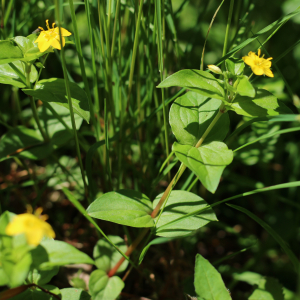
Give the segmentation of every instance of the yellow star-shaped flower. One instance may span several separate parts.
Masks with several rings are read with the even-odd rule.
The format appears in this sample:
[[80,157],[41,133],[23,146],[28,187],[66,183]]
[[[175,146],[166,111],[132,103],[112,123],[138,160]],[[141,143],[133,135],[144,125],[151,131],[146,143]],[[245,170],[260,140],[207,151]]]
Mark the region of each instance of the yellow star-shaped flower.
[[255,75],[265,75],[269,77],[274,77],[274,75],[270,69],[272,62],[271,64],[272,57],[268,58],[269,59],[264,59],[262,55],[262,57],[260,57],[261,51],[259,48],[257,56],[254,52],[250,51],[247,56],[242,57],[243,61],[248,65],[250,66],[252,70]]
[[32,207],[31,209],[27,209],[27,213],[21,214],[16,216],[7,226],[5,230],[6,234],[12,236],[24,233],[28,244],[36,246],[40,243],[43,237],[46,236],[51,238],[55,238],[55,233],[52,228],[50,224],[46,223],[45,220],[49,217],[46,215],[41,216],[42,208],[38,208],[35,212],[35,214],[32,214]]
[[[51,46],[55,48],[60,50],[61,48],[60,37],[59,32],[59,28],[57,27],[54,28],[55,23],[52,24],[52,28],[49,27],[49,22],[50,21],[46,20],[46,25],[48,29],[49,30],[45,30],[41,27],[38,28],[41,30],[39,37],[35,40],[35,43],[38,43],[38,47],[40,51],[40,52],[44,52]],[[61,28],[62,44],[63,48],[65,44],[65,36],[70,36],[71,34],[70,32],[63,28]]]

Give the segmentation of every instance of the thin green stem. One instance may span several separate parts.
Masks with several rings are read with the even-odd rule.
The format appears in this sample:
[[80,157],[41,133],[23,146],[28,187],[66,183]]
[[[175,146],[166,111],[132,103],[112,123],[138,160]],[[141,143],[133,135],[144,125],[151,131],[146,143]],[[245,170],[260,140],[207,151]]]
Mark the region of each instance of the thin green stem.
[[116,38],[116,34],[118,21],[119,17],[120,7],[120,0],[117,0],[116,11],[114,23],[113,34],[111,48],[111,57],[112,61],[114,57],[114,53]]
[[233,12],[234,2],[234,0],[231,0],[230,4],[228,17],[226,29],[224,44],[223,48],[223,52],[222,56],[224,57],[226,55],[228,46],[229,36],[230,29],[232,16]]
[[[42,126],[38,116],[37,110],[34,99],[32,96],[29,96],[31,108],[32,110],[33,116],[35,120],[39,130],[45,142],[49,140],[49,138],[46,133],[43,127]],[[31,65],[30,63],[26,63],[25,67],[26,79],[26,84],[28,89],[31,89],[30,76],[31,69]]]
[[55,0],[55,7],[56,17],[58,22],[59,32],[61,47],[61,59],[64,76],[65,84],[66,91],[68,100],[68,104],[70,112],[72,127],[74,135],[76,151],[81,172],[83,183],[84,183],[85,195],[89,202],[90,202],[90,200],[88,196],[88,190],[83,166],[81,156],[79,145],[78,137],[77,133],[75,120],[72,102],[71,98],[71,94],[66,64],[63,45],[62,44],[61,23],[60,19],[59,8],[58,0]]

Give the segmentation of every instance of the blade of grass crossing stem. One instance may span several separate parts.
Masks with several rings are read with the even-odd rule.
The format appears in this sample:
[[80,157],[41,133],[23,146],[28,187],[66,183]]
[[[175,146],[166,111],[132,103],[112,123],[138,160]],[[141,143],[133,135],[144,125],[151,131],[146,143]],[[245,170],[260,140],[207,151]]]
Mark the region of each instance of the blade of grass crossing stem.
[[258,141],[264,139],[269,138],[275,135],[278,135],[291,132],[298,131],[300,130],[300,127],[294,127],[296,128],[292,128],[280,130],[278,131],[263,135],[260,137],[250,142],[245,144],[238,148],[232,151],[235,152],[241,149]]
[[89,41],[91,49],[92,64],[93,80],[93,89],[95,100],[95,109],[97,114],[99,114],[100,106],[99,100],[98,85],[98,80],[96,64],[95,55],[94,44],[93,35],[92,22],[91,18],[90,5],[88,0],[84,0],[85,6],[86,16],[88,25],[89,35]]
[[272,228],[271,226],[266,223],[254,214],[246,209],[242,207],[230,204],[226,204],[229,206],[244,213],[250,217],[265,229],[278,243],[284,251],[288,256],[293,264],[295,268],[297,273],[299,272],[299,268],[300,266],[299,261],[294,253],[289,247],[286,241],[281,238]]
[[252,42],[256,40],[259,36],[264,34],[273,29],[277,30],[282,26],[290,19],[300,13],[300,6],[292,12],[285,16],[280,18],[264,28],[258,32],[253,36],[249,38],[240,44],[230,51],[217,62],[216,61],[215,65],[219,65],[224,61],[235,54],[237,52],[245,47]]
[[132,90],[133,78],[134,71],[135,67],[135,63],[139,41],[140,23],[141,25],[142,10],[144,1],[140,1],[139,6],[138,14],[136,22],[136,28],[135,32],[133,50],[131,64],[130,70],[129,81],[127,99],[127,109],[129,108],[130,98]]
[[190,213],[177,219],[163,225],[159,228],[161,229],[166,226],[177,223],[184,219],[188,218],[188,217],[196,215],[200,213],[223,203],[226,202],[239,198],[259,193],[274,190],[286,188],[300,187],[300,181],[294,181],[296,182],[285,183],[259,189],[258,189],[240,194],[232,197],[230,197],[207,206],[206,207],[196,211]]
[[[160,78],[162,82],[164,78],[163,58],[162,31],[161,6],[161,0],[155,0],[155,11],[157,31],[158,54],[159,60],[159,66]],[[165,103],[164,98],[164,89],[161,89],[162,98],[163,116],[164,123],[165,141],[165,145],[166,155],[168,158],[169,154],[169,147],[168,132],[167,119]]]
[[202,54],[200,66],[200,70],[203,70],[204,58],[205,48],[208,37],[210,31],[217,14],[223,4],[225,0],[223,0],[219,6],[218,7],[214,14],[208,29],[204,43]]
[[68,199],[89,222],[95,226],[95,227],[108,242],[127,260],[129,261],[129,263],[135,267],[136,267],[133,262],[129,259],[129,257],[124,254],[105,234],[93,219],[93,218],[89,216],[86,212],[86,211],[79,201],[78,201],[70,191],[63,187],[62,189],[64,193]]
[[69,0],[70,10],[72,22],[74,33],[76,48],[80,66],[82,78],[83,78],[85,89],[89,102],[90,112],[92,123],[94,127],[96,132],[96,136],[97,140],[100,140],[101,129],[100,128],[99,122],[97,122],[95,116],[94,111],[94,107],[91,99],[91,95],[87,78],[84,65],[83,56],[78,29],[73,2],[73,0]]
[[61,22],[60,20],[59,7],[58,0],[55,0],[55,6],[56,18],[58,23],[60,39],[61,47],[61,59],[64,76],[65,85],[68,101],[72,126],[74,134],[76,151],[81,172],[83,183],[84,183],[85,195],[88,201],[90,201],[88,195],[88,190],[85,177],[84,170],[81,157],[77,132],[72,103],[69,82],[67,72],[64,50],[62,43],[61,27],[60,26]]
[[105,122],[105,136],[106,154],[106,170],[108,174],[109,178],[109,181],[111,189],[111,191],[113,187],[112,182],[111,172],[110,163],[110,157],[109,152],[110,154],[109,147],[108,129],[108,118],[107,105],[107,101],[108,100],[104,99],[104,104]]

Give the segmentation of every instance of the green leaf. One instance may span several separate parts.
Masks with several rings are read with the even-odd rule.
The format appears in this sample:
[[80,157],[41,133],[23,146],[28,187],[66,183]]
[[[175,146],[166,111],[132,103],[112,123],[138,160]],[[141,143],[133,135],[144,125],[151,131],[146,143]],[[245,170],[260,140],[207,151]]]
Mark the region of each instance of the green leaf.
[[[299,260],[292,250],[291,250],[286,241],[281,238],[273,228],[258,217],[257,216],[246,209],[242,207],[230,204],[226,204],[229,206],[244,213],[250,217],[265,229],[278,243],[285,252],[293,264],[295,268],[296,272],[299,272],[300,266]],[[299,184],[299,182],[293,182],[295,183],[284,184],[286,185]],[[277,186],[275,186],[271,187],[268,187],[272,189],[273,188]],[[279,186],[281,185],[276,185]]]
[[[40,152],[35,148],[43,144],[43,139],[40,133],[36,130],[30,129],[23,126],[17,126],[6,133],[2,137],[0,141],[0,161],[6,160],[12,156],[19,156],[27,158],[37,159],[41,159],[46,157],[53,151],[49,147],[44,149],[46,151]],[[24,149],[28,150],[20,151]]]
[[9,286],[12,288],[22,285],[27,276],[31,266],[32,262],[32,258],[29,252],[30,248],[28,245],[22,245],[11,249],[6,249],[2,251],[1,260],[2,268],[6,275],[9,279]]
[[[201,137],[217,113],[222,102],[217,99],[211,99],[194,92],[189,92],[176,99],[176,101],[171,106],[169,119],[172,130],[178,142],[182,144],[194,146]],[[227,135],[229,128],[229,119],[228,114],[222,114],[222,115],[216,124],[206,138],[206,142],[215,141],[222,141]]]
[[46,240],[41,242],[41,244],[31,251],[33,262],[34,267],[39,270],[51,270],[55,267],[70,264],[77,264],[81,263],[94,264],[94,261],[86,254],[80,251],[71,245],[61,241],[51,240]]
[[[65,84],[64,79],[53,78],[42,80],[38,81],[34,89],[23,89],[24,93],[32,96],[44,102],[54,102],[68,109],[69,109],[68,100],[66,93]],[[71,97],[74,112],[80,116],[88,122],[89,122],[90,116],[89,106],[88,99],[84,90],[80,88],[76,83],[70,82]]]
[[[101,270],[105,271],[107,273],[122,257],[122,256],[108,241],[104,239],[100,239],[95,246],[93,251],[93,255],[95,262],[96,267]],[[108,237],[110,240],[117,247],[123,252],[125,253],[128,247],[126,245],[124,241],[121,237],[117,236],[111,236],[109,235]],[[122,272],[126,269],[128,265],[128,261],[126,259],[119,268],[117,272]]]
[[208,260],[204,259],[199,253],[196,256],[195,272],[194,283],[195,289],[197,296],[202,298],[206,300],[230,300],[232,299],[229,292],[226,288],[219,272],[210,264]]
[[246,116],[255,117],[263,117],[269,115],[276,115],[283,114],[291,112],[282,102],[278,101],[276,97],[272,94],[266,90],[262,89],[256,89],[256,95],[254,99],[246,96],[237,95],[233,103],[226,108],[233,110],[238,114]]
[[[0,65],[0,83],[12,85],[17,87],[22,88],[26,87],[26,79],[24,73],[24,65],[20,62],[22,61],[16,61],[14,62]],[[36,68],[32,65],[31,64],[30,82],[35,82],[38,74]]]
[[189,145],[182,145],[175,142],[172,149],[175,153],[179,160],[187,166],[191,170],[196,174],[201,182],[207,190],[213,193],[215,192],[219,183],[222,173],[226,166],[232,162],[233,158],[233,153],[224,143],[220,142],[212,142],[208,144],[203,145],[198,148],[193,147]]
[[9,283],[9,278],[2,267],[0,267],[0,286],[8,285]]
[[3,40],[1,41],[0,42],[0,64],[5,64],[13,61],[22,59],[23,58],[23,54],[21,50],[16,43],[12,40]]
[[[174,237],[183,236],[189,234],[193,231],[198,229],[204,226],[211,221],[218,221],[212,209],[207,210],[203,213],[191,216],[173,224],[167,224],[185,215],[208,206],[208,204],[200,197],[192,193],[184,191],[172,191],[169,197],[166,205],[156,225],[156,235],[166,237]],[[156,198],[153,203],[154,208],[157,205],[162,195],[163,194],[159,194]]]
[[60,290],[62,296],[62,300],[90,300],[91,298],[91,296],[86,292],[82,290],[74,288],[66,288]]
[[124,225],[135,227],[150,227],[154,226],[154,221],[150,215],[152,211],[152,203],[147,196],[137,191],[125,189],[107,193],[101,196],[94,201],[87,209],[87,213],[92,217]]
[[89,289],[93,300],[112,300],[116,299],[124,287],[125,285],[124,283],[119,277],[115,276],[109,278],[104,270],[96,270],[91,273],[91,274],[89,282]]
[[241,75],[243,73],[245,65],[242,59],[237,59],[233,57],[230,58],[225,61],[225,63],[227,71],[235,75]]
[[225,93],[224,92],[221,81],[217,80],[213,75],[205,71],[188,69],[186,70],[182,70],[168,77],[156,87],[161,88],[175,86],[184,87],[208,97],[219,99],[223,101]]
[[[51,295],[46,293],[37,287],[33,289],[29,288],[27,290],[20,294],[12,298],[9,299],[11,300],[57,300],[57,298]],[[56,295],[60,296],[60,291],[57,287],[50,285],[45,285],[41,287],[47,290]]]
[[8,211],[6,211],[0,215],[0,249],[11,248],[12,246],[12,237],[6,235],[5,230],[8,223],[12,221],[12,220],[15,216],[15,214]]
[[250,82],[248,76],[244,75],[237,79],[239,80],[237,87],[237,93],[242,96],[245,96],[253,98],[254,97],[256,92],[254,88]]
[[54,267],[50,270],[43,271],[35,269],[31,270],[30,271],[27,277],[27,282],[34,283],[41,286],[46,284],[51,280],[53,276],[57,275],[59,270],[59,267]]
[[259,281],[258,288],[254,290],[254,291],[249,298],[249,300],[284,300],[283,290],[281,285],[278,281],[278,280],[273,278],[267,277],[268,278],[264,278]]

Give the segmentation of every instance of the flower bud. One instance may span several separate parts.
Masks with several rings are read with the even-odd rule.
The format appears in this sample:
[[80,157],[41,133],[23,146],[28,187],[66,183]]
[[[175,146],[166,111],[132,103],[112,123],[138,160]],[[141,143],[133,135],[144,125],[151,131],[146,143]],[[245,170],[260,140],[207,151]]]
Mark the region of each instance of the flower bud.
[[222,74],[222,70],[217,66],[213,65],[208,65],[208,69],[214,73],[218,74]]

